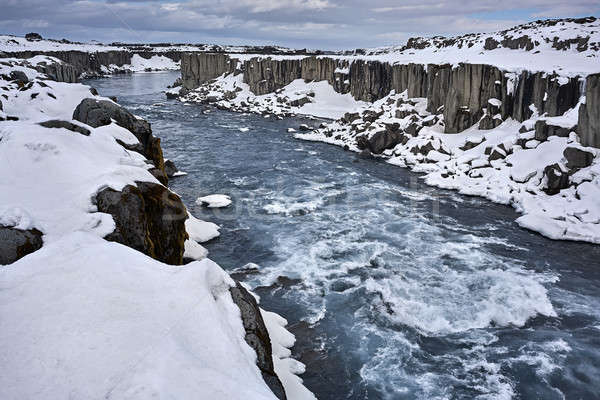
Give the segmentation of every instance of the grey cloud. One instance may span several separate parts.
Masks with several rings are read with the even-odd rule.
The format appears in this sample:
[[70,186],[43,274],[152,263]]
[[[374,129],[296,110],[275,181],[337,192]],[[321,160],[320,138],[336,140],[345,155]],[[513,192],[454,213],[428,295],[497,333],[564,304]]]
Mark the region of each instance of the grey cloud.
[[[539,17],[561,17],[600,13],[600,5],[597,0],[507,0],[500,3],[496,0],[435,1],[431,0],[372,0],[143,0],[4,0],[0,17],[0,29],[3,33],[20,34],[35,30],[49,37],[66,37],[77,40],[128,41],[153,41],[206,42],[241,44],[280,44],[294,47],[347,48],[397,44],[411,36],[489,31],[503,28]],[[511,12],[510,17],[498,15],[499,11]]]

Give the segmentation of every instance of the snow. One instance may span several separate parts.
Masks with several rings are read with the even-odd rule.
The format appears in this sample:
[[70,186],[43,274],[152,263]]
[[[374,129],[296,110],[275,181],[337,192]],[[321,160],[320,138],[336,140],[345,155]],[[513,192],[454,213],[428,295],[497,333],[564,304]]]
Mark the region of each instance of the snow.
[[148,70],[159,71],[172,70],[176,70],[180,69],[180,62],[176,62],[165,56],[159,55],[154,55],[148,59],[142,57],[135,53],[132,57],[131,64],[123,67],[129,69],[133,72],[142,72]]
[[213,194],[206,196],[197,198],[196,203],[199,205],[204,205],[210,208],[221,208],[229,206],[232,202],[229,196],[221,194]]
[[200,220],[196,218],[192,215],[188,213],[188,218],[185,223],[186,229],[190,239],[200,243],[203,243],[212,240],[220,235],[219,230],[219,226],[213,223],[205,221]]
[[[558,50],[552,47],[555,38],[560,41],[564,40],[589,37],[589,44],[600,41],[600,20],[596,18],[594,22],[582,24],[566,21],[562,21],[553,26],[544,26],[534,22],[509,29],[505,31],[486,34],[470,34],[448,39],[457,39],[455,44],[443,46],[444,38],[431,38],[423,39],[429,46],[422,49],[409,49],[403,50],[401,46],[384,47],[367,50],[364,56],[347,56],[342,58],[351,61],[356,59],[373,60],[402,64],[448,64],[457,65],[461,63],[484,64],[493,65],[510,72],[519,72],[525,70],[536,72],[556,72],[562,76],[558,81],[561,85],[569,82],[564,78],[600,72],[600,64],[597,58],[597,51],[590,47],[584,51],[579,51],[573,46],[566,50]],[[486,37],[500,42],[507,37],[516,38],[527,35],[535,45],[531,52],[524,49],[514,50],[500,46],[492,51],[484,48]],[[467,41],[461,45],[460,40]]]
[[4,399],[43,398],[49,399],[68,398],[80,399],[106,397],[115,398],[168,398],[275,399],[264,383],[254,360],[256,356],[244,340],[244,331],[239,313],[227,289],[234,283],[223,270],[210,260],[192,263],[182,267],[172,267],[153,260],[130,248],[106,241],[91,233],[73,232],[1,270],[0,312],[3,327],[0,331],[0,357],[3,361],[3,373],[0,377]]
[[[114,124],[95,128],[71,120],[74,109],[85,97],[94,97],[87,86],[45,80],[46,88],[37,83],[46,77],[15,59],[4,59],[9,65],[0,64],[0,93],[6,114],[19,117],[19,121],[3,121],[0,127],[0,224],[25,229],[38,228],[43,234],[44,247],[0,269],[0,346],[2,399],[114,398],[119,399],[175,398],[182,399],[275,399],[256,365],[256,354],[246,342],[239,310],[228,292],[234,283],[227,273],[207,257],[207,251],[199,244],[219,235],[218,226],[190,216],[185,225],[190,238],[185,242],[185,257],[197,260],[184,266],[166,265],[126,246],[102,239],[116,227],[111,215],[97,212],[93,199],[98,191],[107,187],[119,190],[138,181],[159,183],[148,171],[147,161],[139,153],[126,150],[115,139],[134,144],[138,140],[128,131]],[[281,343],[277,360],[291,400],[310,398],[299,396],[308,392],[293,374],[304,366],[283,355],[292,335],[281,326],[276,332]],[[83,126],[90,131],[89,137],[63,128],[44,128],[37,123],[49,119],[61,119]],[[20,90],[16,84],[1,79],[12,70],[23,70],[34,83],[30,89]],[[40,94],[31,99],[34,90]]]

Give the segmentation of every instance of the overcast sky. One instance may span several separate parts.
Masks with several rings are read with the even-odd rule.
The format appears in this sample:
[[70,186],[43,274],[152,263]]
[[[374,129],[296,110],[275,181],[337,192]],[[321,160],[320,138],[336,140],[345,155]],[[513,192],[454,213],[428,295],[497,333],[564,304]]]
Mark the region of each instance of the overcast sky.
[[462,0],[444,1],[422,0],[165,0],[0,0],[0,33],[20,35],[34,31],[46,37],[86,41],[94,39],[102,41],[171,42],[232,44],[274,44],[300,48],[340,49],[398,44],[412,36],[493,31],[536,19],[600,15],[600,0]]

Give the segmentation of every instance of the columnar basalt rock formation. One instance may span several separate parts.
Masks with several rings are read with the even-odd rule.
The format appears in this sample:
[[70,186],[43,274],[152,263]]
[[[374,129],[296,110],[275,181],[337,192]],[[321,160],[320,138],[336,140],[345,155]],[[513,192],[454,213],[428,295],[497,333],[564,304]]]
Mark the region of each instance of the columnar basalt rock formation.
[[259,95],[270,93],[287,85],[296,79],[301,78],[302,64],[300,59],[293,59],[275,60],[271,58],[260,59],[258,58],[253,58],[243,63],[244,82],[247,83],[254,94]]
[[202,83],[214,79],[223,74],[234,72],[238,61],[224,54],[184,53],[181,58],[181,71],[183,87],[190,89],[198,87]]
[[595,74],[587,77],[586,82],[586,88],[585,92],[586,102],[580,106],[579,113],[579,119],[578,128],[583,146],[590,146],[600,148],[600,74]]
[[[273,92],[298,79],[309,81],[328,81],[338,93],[351,93],[355,99],[371,102],[381,99],[394,91],[398,94],[407,90],[408,98],[428,98],[427,110],[435,114],[444,113],[445,133],[458,133],[476,124],[481,129],[492,129],[508,117],[521,121],[527,120],[536,112],[540,115],[557,116],[576,106],[582,94],[582,77],[563,77],[556,74],[523,71],[519,74],[504,71],[492,65],[462,63],[455,65],[390,64],[385,62],[313,56],[300,59],[295,58],[287,59],[258,57],[245,61],[242,65],[243,80],[256,96]],[[232,66],[236,61],[223,54],[189,54],[182,57],[182,70],[183,84],[186,89],[194,89],[203,83],[224,73],[235,72]],[[590,126],[595,126],[595,120],[591,118]],[[591,80],[588,86],[592,88],[595,81]],[[590,95],[592,106],[596,100]]]

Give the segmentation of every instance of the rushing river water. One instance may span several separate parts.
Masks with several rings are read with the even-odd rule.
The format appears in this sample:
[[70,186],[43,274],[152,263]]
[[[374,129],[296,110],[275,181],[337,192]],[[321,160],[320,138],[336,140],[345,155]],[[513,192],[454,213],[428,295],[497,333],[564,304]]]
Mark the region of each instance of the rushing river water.
[[[549,240],[515,226],[516,214],[511,208],[423,185],[416,174],[375,159],[366,158],[329,145],[296,140],[286,129],[307,121],[296,119],[277,120],[256,115],[237,114],[166,99],[162,91],[178,76],[178,72],[119,76],[87,82],[104,95],[117,95],[120,103],[151,122],[155,135],[161,137],[164,154],[189,175],[171,180],[171,188],[181,195],[193,214],[221,225],[221,237],[205,245],[216,262],[255,289],[263,307],[285,316],[298,340],[293,355],[307,365],[304,382],[320,399],[600,399],[600,246]],[[233,206],[211,211],[195,204],[196,197],[220,192],[232,196]]]

